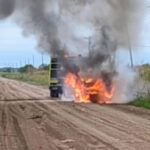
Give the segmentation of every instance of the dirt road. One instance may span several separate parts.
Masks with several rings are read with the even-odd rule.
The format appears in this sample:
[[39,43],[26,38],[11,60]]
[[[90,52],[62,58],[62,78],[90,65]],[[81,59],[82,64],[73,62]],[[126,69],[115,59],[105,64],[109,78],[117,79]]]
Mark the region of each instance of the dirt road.
[[0,78],[0,101],[5,100],[5,101],[18,100],[26,100],[43,99],[47,99],[49,97],[49,93],[48,89],[46,89],[31,85],[21,82]]
[[[140,109],[129,106],[122,106],[116,105],[106,106],[102,106],[94,104],[75,104],[71,102],[59,102],[48,100],[48,90],[41,88],[18,82],[4,79],[0,79],[0,150],[150,150],[150,112],[143,109]],[[41,99],[41,101],[37,101]],[[13,101],[16,99],[17,101]]]

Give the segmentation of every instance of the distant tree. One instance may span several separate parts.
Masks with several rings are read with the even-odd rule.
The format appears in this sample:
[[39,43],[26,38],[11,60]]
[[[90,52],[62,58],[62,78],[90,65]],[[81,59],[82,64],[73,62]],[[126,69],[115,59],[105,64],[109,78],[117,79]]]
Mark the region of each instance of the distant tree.
[[29,64],[30,65],[26,65],[20,68],[19,67],[19,72],[24,73],[32,71],[35,69],[34,66]]
[[146,63],[148,64],[143,64],[142,67],[149,68],[150,66],[150,64]]
[[45,64],[43,64],[39,66],[39,69],[44,70],[49,70],[49,65]]
[[1,68],[0,70],[3,72],[13,72],[14,70],[14,68],[8,67],[4,67],[6,68]]

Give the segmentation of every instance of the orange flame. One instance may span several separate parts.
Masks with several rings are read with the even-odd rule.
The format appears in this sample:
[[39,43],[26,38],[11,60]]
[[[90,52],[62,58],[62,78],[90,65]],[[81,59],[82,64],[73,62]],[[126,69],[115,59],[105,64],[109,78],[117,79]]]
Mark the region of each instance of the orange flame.
[[65,84],[72,88],[73,89],[75,100],[75,102],[82,103],[88,103],[92,102],[99,103],[111,103],[111,101],[115,91],[115,87],[114,89],[113,85],[109,91],[105,84],[101,79],[96,79],[90,78],[82,79],[78,76],[75,75],[71,73],[68,73],[65,79]]

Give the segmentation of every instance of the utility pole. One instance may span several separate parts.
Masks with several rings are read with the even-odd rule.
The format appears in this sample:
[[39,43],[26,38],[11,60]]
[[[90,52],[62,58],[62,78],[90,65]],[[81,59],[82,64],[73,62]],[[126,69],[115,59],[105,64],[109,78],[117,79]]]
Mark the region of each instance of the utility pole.
[[18,63],[16,61],[16,70],[18,67]]
[[30,59],[28,57],[28,66],[30,63]]
[[24,65],[26,66],[27,65],[26,58],[24,61]]
[[[131,68],[133,68],[134,67],[133,58],[132,48],[130,38],[128,26],[128,22],[125,22],[125,26],[124,27],[126,32],[127,30],[127,41],[129,49],[129,54],[130,58]],[[126,10],[123,4],[123,8],[125,13],[124,14],[124,18],[126,18]]]
[[34,55],[32,56],[33,66],[35,65],[34,59]]
[[44,59],[43,52],[41,56],[42,58],[42,67],[44,64]]
[[88,45],[89,57],[91,54],[91,39],[93,38],[89,37],[88,40]]
[[83,38],[88,40],[88,47],[89,57],[91,54],[91,41],[92,37],[91,36]]
[[129,50],[129,54],[130,58],[131,68],[135,67],[134,66],[133,58],[132,47],[131,45],[129,33],[128,26],[126,24],[127,32],[127,39]]
[[20,59],[20,69],[22,66],[22,61]]

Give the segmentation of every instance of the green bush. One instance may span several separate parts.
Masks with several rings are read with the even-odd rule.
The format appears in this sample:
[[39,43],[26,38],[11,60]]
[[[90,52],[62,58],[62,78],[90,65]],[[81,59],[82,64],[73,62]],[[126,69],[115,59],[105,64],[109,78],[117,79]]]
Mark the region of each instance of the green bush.
[[30,71],[35,69],[33,65],[25,65],[25,66],[20,68],[19,71],[21,73],[25,73],[30,72]]
[[138,96],[132,103],[131,101],[131,105],[138,106],[136,107],[141,107],[145,108],[150,109],[150,93],[147,94],[142,96]]

